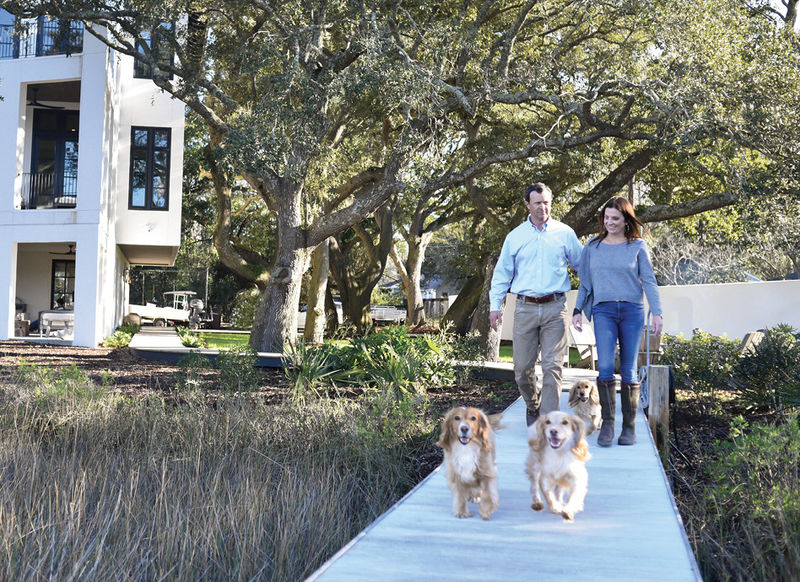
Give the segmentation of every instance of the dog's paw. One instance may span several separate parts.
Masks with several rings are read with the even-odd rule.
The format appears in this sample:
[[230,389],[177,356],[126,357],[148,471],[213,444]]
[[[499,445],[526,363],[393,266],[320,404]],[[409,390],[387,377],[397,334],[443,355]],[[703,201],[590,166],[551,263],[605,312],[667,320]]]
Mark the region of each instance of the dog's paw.
[[574,520],[574,513],[570,511],[566,510],[563,510],[559,513],[562,517],[564,522],[573,522]]
[[457,518],[469,518],[473,516],[473,514],[467,511],[463,511],[465,512],[457,512],[453,514]]
[[538,501],[534,501],[531,505],[531,509],[535,511],[541,511],[544,509],[544,505],[542,502]]
[[485,511],[481,510],[480,512],[480,516],[483,520],[487,521],[491,518],[492,512],[493,511]]

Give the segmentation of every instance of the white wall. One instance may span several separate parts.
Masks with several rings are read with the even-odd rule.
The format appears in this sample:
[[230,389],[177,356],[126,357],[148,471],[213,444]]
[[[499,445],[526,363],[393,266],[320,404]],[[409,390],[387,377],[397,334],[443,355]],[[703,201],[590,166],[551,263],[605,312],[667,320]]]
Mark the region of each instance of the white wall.
[[[800,281],[770,281],[707,285],[663,286],[659,287],[663,311],[665,333],[672,335],[683,334],[690,338],[695,328],[715,335],[726,335],[730,338],[741,338],[748,332],[774,326],[785,322],[800,331]],[[504,310],[501,340],[511,340],[513,333],[513,316],[516,299],[514,295],[508,294]],[[578,291],[569,291],[567,295],[568,310],[571,315]]]

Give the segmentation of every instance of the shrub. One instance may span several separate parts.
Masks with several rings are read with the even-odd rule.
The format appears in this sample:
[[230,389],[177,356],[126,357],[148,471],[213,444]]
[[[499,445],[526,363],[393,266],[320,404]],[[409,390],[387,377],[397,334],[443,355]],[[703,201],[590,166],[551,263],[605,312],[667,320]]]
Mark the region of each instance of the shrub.
[[175,386],[180,389],[189,390],[199,390],[207,386],[206,376],[212,368],[212,364],[208,357],[198,352],[191,352],[178,361],[179,370],[175,375]]
[[771,408],[774,412],[781,413],[787,408],[794,408],[800,406],[800,340],[796,331],[790,325],[783,324],[765,330],[763,338],[743,355],[733,370],[734,384],[743,400],[749,405],[756,408]]
[[738,359],[739,343],[724,336],[715,336],[695,328],[691,339],[687,339],[682,336],[665,336],[662,342],[663,354],[659,363],[673,366],[676,386],[693,392],[703,407],[713,409],[719,405],[715,400],[715,391],[728,387],[733,368]]
[[256,389],[258,384],[258,374],[255,367],[258,359],[257,353],[248,345],[238,345],[220,351],[216,359],[216,366],[220,372],[220,383],[230,391],[246,391]]
[[290,384],[292,399],[297,402],[306,402],[309,396],[319,397],[319,388],[325,384],[334,383],[338,381],[347,381],[349,375],[341,367],[337,356],[339,351],[333,344],[313,345],[307,344],[303,341],[298,341],[295,345],[290,346],[284,357],[284,372]]
[[186,347],[205,347],[205,340],[196,333],[190,330],[186,327],[179,327],[174,328],[182,343]]
[[706,495],[694,495],[682,512],[689,511],[689,522],[697,522],[692,529],[698,558],[708,571],[704,573],[708,580],[795,580],[800,569],[800,548],[797,543],[800,526],[800,430],[796,415],[777,425],[768,424],[749,426],[740,415],[731,424],[732,441],[714,445],[708,456],[716,459],[707,466],[706,472],[711,481]]
[[135,334],[139,331],[140,327],[137,325],[127,324],[120,326],[108,337],[103,341],[103,347],[112,348],[116,348],[127,347]]

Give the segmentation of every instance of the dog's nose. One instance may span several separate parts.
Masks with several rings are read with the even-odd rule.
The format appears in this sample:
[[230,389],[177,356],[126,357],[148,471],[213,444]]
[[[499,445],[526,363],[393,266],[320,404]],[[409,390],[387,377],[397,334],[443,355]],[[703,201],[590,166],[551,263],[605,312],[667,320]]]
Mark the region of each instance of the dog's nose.
[[469,431],[469,427],[467,425],[463,425],[461,426],[460,427],[460,431],[465,434]]

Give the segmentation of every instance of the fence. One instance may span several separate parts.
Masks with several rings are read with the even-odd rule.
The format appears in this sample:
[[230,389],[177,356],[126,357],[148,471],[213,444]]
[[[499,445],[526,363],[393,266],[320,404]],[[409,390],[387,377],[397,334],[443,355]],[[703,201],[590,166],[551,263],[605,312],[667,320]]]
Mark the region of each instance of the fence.
[[36,19],[24,20],[15,24],[0,25],[0,59],[22,58],[52,55],[78,53],[82,51],[83,37],[83,23],[59,19],[54,20],[44,17],[40,17]]

